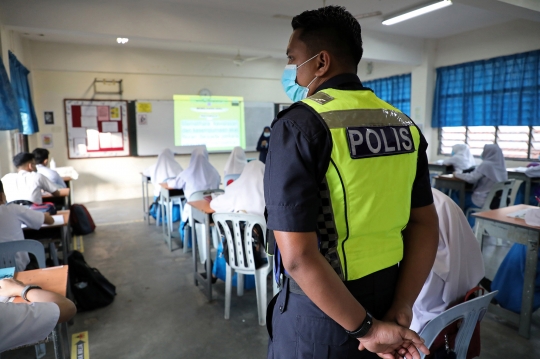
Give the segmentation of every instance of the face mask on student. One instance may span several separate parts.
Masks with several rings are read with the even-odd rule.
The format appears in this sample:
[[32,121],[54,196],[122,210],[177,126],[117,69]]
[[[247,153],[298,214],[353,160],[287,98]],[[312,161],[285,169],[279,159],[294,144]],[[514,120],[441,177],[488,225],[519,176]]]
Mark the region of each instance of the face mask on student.
[[266,137],[266,138],[270,137],[270,133],[264,132],[264,137]]
[[316,77],[305,87],[301,86],[296,82],[297,74],[297,69],[318,56],[318,54],[299,65],[286,65],[281,80],[283,88],[288,97],[294,102],[302,100],[306,98],[309,91],[309,86],[318,78]]

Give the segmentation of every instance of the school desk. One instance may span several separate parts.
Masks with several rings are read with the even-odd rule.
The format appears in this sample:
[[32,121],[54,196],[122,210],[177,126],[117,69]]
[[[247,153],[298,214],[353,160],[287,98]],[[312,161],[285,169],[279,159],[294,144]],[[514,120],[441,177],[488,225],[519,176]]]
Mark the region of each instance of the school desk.
[[502,308],[498,306],[490,305],[489,310],[495,314],[519,326],[519,334],[525,338],[529,338],[535,287],[535,280],[538,257],[538,248],[540,236],[540,227],[531,226],[526,224],[524,219],[508,217],[508,215],[529,208],[533,209],[538,207],[524,205],[518,205],[484,212],[472,213],[476,220],[476,237],[482,248],[482,242],[485,235],[508,240],[517,243],[527,246],[527,254],[525,266],[524,284],[521,308],[521,315]]
[[68,198],[67,199],[68,210],[70,208],[72,203],[73,203],[73,185],[72,181],[73,181],[72,177],[66,176],[65,176],[61,178],[64,182],[66,186],[66,188],[70,189]]
[[[525,193],[524,204],[531,204],[530,201],[530,195],[532,183],[540,183],[540,178],[532,178],[527,176],[523,171],[519,170],[519,168],[507,168],[508,178],[511,179],[521,180],[524,182],[525,186]],[[535,204],[537,203],[532,203]]]
[[[212,301],[212,272],[210,248],[211,244],[211,237],[210,226],[212,219],[212,215],[215,211],[210,206],[210,202],[204,199],[187,203],[191,206],[191,216],[190,220],[192,244],[192,251],[194,271],[194,282],[197,287],[199,282],[201,282],[205,290],[208,301]],[[198,262],[197,257],[198,253],[197,242],[195,227],[195,222],[203,224],[206,238],[206,264],[205,266],[206,278],[203,277],[201,273],[198,272]]]
[[65,209],[69,209],[70,201],[69,197],[70,195],[70,189],[68,188],[63,188],[58,190],[59,192],[59,196],[54,196],[50,193],[46,193],[42,194],[42,198],[43,202],[51,202],[55,204],[61,204]]
[[[165,183],[160,183],[160,214],[162,222],[162,230],[165,240],[168,244],[170,252],[172,249],[173,225],[172,212],[173,214],[173,202],[176,198],[178,200],[180,207],[180,215],[183,209],[183,205],[182,201],[185,197],[182,189],[177,189],[171,188]],[[164,213],[166,217],[166,221],[164,221]]]
[[440,174],[449,174],[453,173],[454,169],[452,165],[447,165],[435,163],[429,163],[428,166],[429,172],[436,172]]
[[57,211],[57,215],[63,215],[63,224],[53,224],[51,225],[43,224],[41,228],[37,230],[34,230],[27,227],[23,228],[24,235],[26,239],[33,239],[38,240],[48,238],[61,239],[62,243],[62,248],[63,258],[64,264],[67,260],[67,258],[69,251],[69,246],[71,242],[71,233],[69,223],[70,211],[68,210]]
[[468,183],[456,177],[452,174],[448,174],[444,175],[440,175],[435,177],[435,188],[439,189],[449,189],[454,190],[459,192],[459,205],[462,210],[465,211],[465,195],[467,184]]

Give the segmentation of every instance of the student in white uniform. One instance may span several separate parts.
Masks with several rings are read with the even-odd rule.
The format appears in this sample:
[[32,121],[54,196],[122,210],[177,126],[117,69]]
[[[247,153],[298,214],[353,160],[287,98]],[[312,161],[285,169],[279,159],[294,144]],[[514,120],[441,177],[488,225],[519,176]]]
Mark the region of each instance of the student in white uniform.
[[25,345],[30,345],[46,338],[52,331],[57,323],[62,323],[71,319],[76,313],[76,308],[73,302],[59,294],[44,290],[38,286],[28,285],[14,279],[0,279],[0,296],[5,297],[21,297],[29,303],[8,303],[0,302],[0,353],[4,351],[19,347]]
[[172,178],[176,178],[183,170],[182,166],[175,160],[173,152],[169,149],[164,149],[159,155],[156,163],[148,168],[142,174],[150,178],[154,189],[154,196],[158,196],[160,193],[160,183],[164,183],[168,180]]
[[452,147],[452,156],[442,161],[443,164],[447,166],[453,166],[455,171],[460,172],[471,168],[477,165],[476,164],[474,157],[471,152],[469,146],[465,144],[457,144]]
[[26,200],[38,204],[42,204],[42,197],[41,190],[51,193],[54,196],[59,196],[60,194],[56,185],[43,175],[37,172],[34,155],[30,153],[20,153],[13,157],[13,164],[17,169],[18,173],[10,173],[4,176],[1,181],[2,181],[7,202],[11,202],[15,200]]
[[45,176],[59,188],[66,188],[66,184],[60,176],[56,171],[48,167],[49,163],[49,150],[41,148],[36,148],[32,153],[34,154],[37,172]]
[[[26,207],[15,204],[6,205],[2,198],[3,198],[3,190],[0,182],[0,242],[6,242],[26,239],[25,238],[20,224],[24,224],[31,229],[39,229],[44,224],[53,224],[54,220],[49,213],[44,213],[26,208]],[[27,266],[30,262],[30,258],[26,252],[18,252],[16,255],[16,271],[24,271]]]
[[476,286],[484,276],[484,266],[480,247],[473,232],[462,211],[452,199],[436,189],[432,189],[434,202],[439,219],[439,243],[436,258],[432,269],[413,307],[413,318],[410,329],[419,333],[428,322],[447,309],[450,305],[463,298],[468,291]]
[[486,144],[482,154],[482,163],[475,168],[475,170],[469,173],[454,173],[455,177],[463,180],[469,183],[474,184],[472,197],[469,193],[466,196],[466,209],[473,206],[480,208],[483,206],[487,196],[493,186],[497,183],[508,180],[507,172],[502,151],[498,145],[494,144]]
[[265,203],[263,189],[263,181],[265,165],[261,161],[255,160],[247,164],[239,178],[231,184],[225,188],[225,193],[217,197],[210,202],[211,208],[218,212],[235,212],[239,211],[264,216]]
[[224,176],[235,174],[241,174],[245,167],[247,163],[246,155],[244,151],[241,147],[235,147],[232,151],[225,166],[224,171]]

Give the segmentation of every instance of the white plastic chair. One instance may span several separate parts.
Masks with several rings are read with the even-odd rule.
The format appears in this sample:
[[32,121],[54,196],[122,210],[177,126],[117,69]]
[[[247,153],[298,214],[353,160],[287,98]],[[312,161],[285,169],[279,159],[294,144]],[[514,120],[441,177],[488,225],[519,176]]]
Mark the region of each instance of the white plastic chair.
[[[450,348],[456,353],[456,359],[465,359],[467,354],[468,349],[476,324],[482,320],[489,304],[498,291],[495,291],[460,304],[445,311],[430,321],[426,325],[419,334],[425,341],[425,345],[429,348],[441,331],[451,324],[458,320],[464,320],[459,327],[455,342],[454,348]],[[424,359],[425,355],[421,352],[421,358]]]
[[486,199],[482,208],[470,207],[472,208],[467,209],[466,213],[466,217],[469,217],[470,213],[479,212],[489,211],[491,203],[493,199],[498,191],[502,191],[500,202],[498,208],[504,208],[508,206],[509,192],[513,188],[515,181],[514,179],[509,179],[509,180],[497,183],[492,187]]
[[[266,322],[267,294],[267,277],[272,271],[272,263],[271,258],[261,267],[256,270],[253,249],[253,243],[254,239],[252,235],[253,228],[258,225],[262,231],[261,235],[264,242],[259,244],[264,252],[266,237],[266,222],[263,216],[241,213],[216,213],[212,215],[220,236],[224,237],[227,242],[229,261],[226,266],[225,319],[229,319],[230,315],[231,294],[232,288],[232,278],[235,271],[237,274],[237,293],[239,296],[243,295],[244,284],[243,275],[248,274],[255,276],[255,281],[258,311],[259,325],[264,326]],[[245,225],[244,229],[242,234],[240,224],[242,221]],[[274,283],[274,294],[277,294],[277,285]],[[233,232],[232,234],[228,223],[232,224]]]
[[240,174],[231,174],[224,176],[223,184],[225,188],[226,187],[228,186],[228,182],[231,180],[235,181],[236,180],[240,177]]
[[[206,261],[206,243],[205,232],[202,227],[203,225],[195,222],[195,230],[197,238],[192,238],[192,240],[198,240],[197,244],[199,251],[199,258],[202,264]],[[212,195],[212,193],[224,193],[224,190],[220,189],[208,189],[194,192],[189,198],[188,202],[196,201],[204,199],[204,197]],[[211,228],[212,237],[213,241],[213,245],[217,250],[218,243],[217,232]],[[186,253],[188,249],[187,248],[187,244],[186,242],[183,248],[183,252]],[[190,211],[188,223],[192,224],[191,213]],[[191,233],[191,231],[184,231],[185,234],[187,232]]]

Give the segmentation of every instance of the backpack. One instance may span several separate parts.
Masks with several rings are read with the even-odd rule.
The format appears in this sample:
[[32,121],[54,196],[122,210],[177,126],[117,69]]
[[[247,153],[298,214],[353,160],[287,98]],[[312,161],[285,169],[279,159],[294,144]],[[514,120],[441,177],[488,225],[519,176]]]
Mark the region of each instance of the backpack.
[[87,311],[103,307],[112,303],[116,294],[116,287],[111,283],[100,273],[98,269],[90,267],[86,262],[83,255],[77,251],[71,251],[68,257],[70,287],[73,294],[78,312]]
[[84,205],[77,204],[73,204],[70,209],[70,223],[74,234],[79,235],[85,235],[93,232],[96,227],[92,218],[88,211]]

